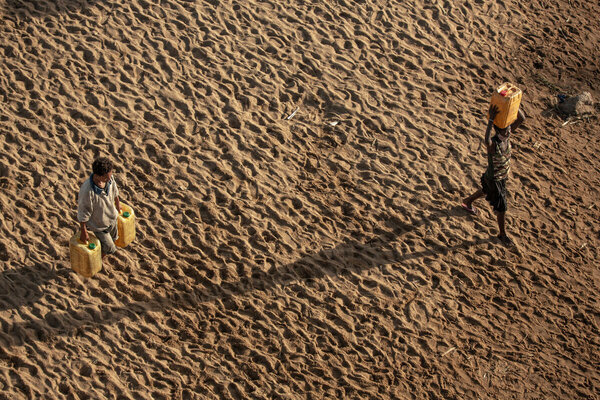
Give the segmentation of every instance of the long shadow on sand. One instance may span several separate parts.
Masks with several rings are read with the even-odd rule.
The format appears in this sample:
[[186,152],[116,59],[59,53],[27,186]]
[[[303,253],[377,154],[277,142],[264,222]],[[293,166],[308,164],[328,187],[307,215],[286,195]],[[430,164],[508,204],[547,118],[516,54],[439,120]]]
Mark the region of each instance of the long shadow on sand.
[[174,293],[169,298],[162,296],[150,301],[137,301],[109,308],[100,314],[97,308],[91,306],[69,311],[50,312],[42,318],[13,323],[9,330],[0,333],[0,348],[20,345],[25,341],[43,341],[56,336],[74,335],[89,327],[112,324],[126,318],[134,321],[149,311],[159,311],[174,307],[185,308],[197,306],[202,302],[208,302],[237,295],[242,295],[257,291],[266,291],[278,286],[287,286],[302,281],[318,280],[327,276],[339,276],[352,272],[358,272],[392,263],[400,263],[410,260],[443,255],[453,251],[483,244],[495,239],[491,238],[462,241],[452,246],[436,245],[423,251],[401,254],[389,243],[399,239],[404,235],[420,227],[440,220],[466,216],[459,206],[452,209],[435,211],[429,216],[410,224],[404,224],[394,221],[387,223],[393,229],[364,243],[349,241],[334,248],[303,256],[297,261],[269,271],[255,270],[251,277],[246,277],[237,282],[226,282],[216,284],[205,278],[198,278],[198,288],[186,292]]
[[3,14],[9,18],[16,18],[20,20],[27,20],[49,16],[54,16],[72,12],[77,13],[95,6],[99,3],[109,3],[99,0],[6,0],[0,4],[0,20]]
[[33,305],[44,295],[43,286],[56,279],[58,275],[56,271],[51,269],[46,266],[37,265],[33,267],[28,266],[18,269],[9,269],[0,272],[0,311],[13,309],[17,309],[23,306]]
[[[76,18],[77,14],[82,14],[86,16],[97,16],[95,11],[91,11],[95,8],[101,9],[106,15],[123,11],[123,7],[122,3],[103,0],[5,0],[0,2],[0,21],[5,18],[17,21],[28,21],[48,17],[53,17],[66,14]],[[127,1],[125,6],[131,3],[139,8],[143,8],[139,3]]]

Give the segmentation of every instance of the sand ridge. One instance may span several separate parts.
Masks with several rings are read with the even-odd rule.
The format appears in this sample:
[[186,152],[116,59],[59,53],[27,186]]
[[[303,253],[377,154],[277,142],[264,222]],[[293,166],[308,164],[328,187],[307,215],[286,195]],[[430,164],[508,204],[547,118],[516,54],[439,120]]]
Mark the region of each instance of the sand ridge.
[[[515,398],[599,398],[598,239],[598,140],[594,120],[566,124],[552,110],[555,94],[588,90],[598,100],[598,4],[577,1],[479,2],[461,4],[447,1],[328,2],[144,1],[45,1],[1,0],[0,21],[0,209],[0,391],[5,398]],[[134,206],[139,221],[137,243],[121,252],[94,279],[84,280],[69,269],[67,241],[75,230],[76,194],[97,154],[114,156],[122,200]],[[510,80],[524,89],[525,128],[515,137],[508,228],[518,244],[511,250],[498,245],[494,217],[483,201],[479,218],[468,217],[458,206],[461,198],[473,191],[486,164],[481,139],[491,87]]]

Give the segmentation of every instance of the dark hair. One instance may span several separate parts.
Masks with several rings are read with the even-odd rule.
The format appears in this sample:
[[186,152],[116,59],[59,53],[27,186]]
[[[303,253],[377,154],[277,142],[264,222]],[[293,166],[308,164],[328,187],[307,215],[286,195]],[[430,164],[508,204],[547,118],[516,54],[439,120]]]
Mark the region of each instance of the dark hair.
[[93,174],[100,176],[106,175],[107,173],[111,172],[113,168],[113,164],[112,163],[108,158],[102,157],[95,160],[92,165]]

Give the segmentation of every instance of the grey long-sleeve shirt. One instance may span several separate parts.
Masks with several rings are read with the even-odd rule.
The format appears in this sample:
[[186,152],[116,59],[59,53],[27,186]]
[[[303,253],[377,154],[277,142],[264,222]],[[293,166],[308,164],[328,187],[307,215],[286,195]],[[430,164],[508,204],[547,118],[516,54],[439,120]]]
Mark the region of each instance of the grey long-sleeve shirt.
[[78,209],[77,218],[79,222],[85,222],[89,230],[93,232],[99,232],[108,229],[111,225],[115,224],[118,216],[118,211],[115,205],[115,199],[119,193],[114,176],[107,182],[106,187],[102,189],[95,185],[90,177],[81,186],[78,197]]

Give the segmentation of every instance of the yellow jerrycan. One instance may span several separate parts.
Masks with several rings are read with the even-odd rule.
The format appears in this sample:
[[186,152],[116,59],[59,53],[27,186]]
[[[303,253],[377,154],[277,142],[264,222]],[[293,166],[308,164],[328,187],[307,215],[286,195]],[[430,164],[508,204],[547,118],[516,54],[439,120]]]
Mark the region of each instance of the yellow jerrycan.
[[88,232],[89,236],[89,241],[86,243],[80,241],[80,232],[78,232],[70,238],[70,256],[72,269],[84,277],[91,277],[101,270],[102,266],[101,247],[100,242],[92,232]]
[[522,93],[520,89],[510,83],[504,83],[497,88],[494,92],[491,99],[491,105],[496,105],[500,111],[493,121],[497,127],[502,129],[512,124],[517,118],[522,97]]
[[118,235],[118,239],[115,241],[115,245],[121,248],[125,247],[130,243],[134,241],[136,233],[135,226],[135,215],[133,209],[129,206],[120,202],[121,209],[119,215],[117,219]]

